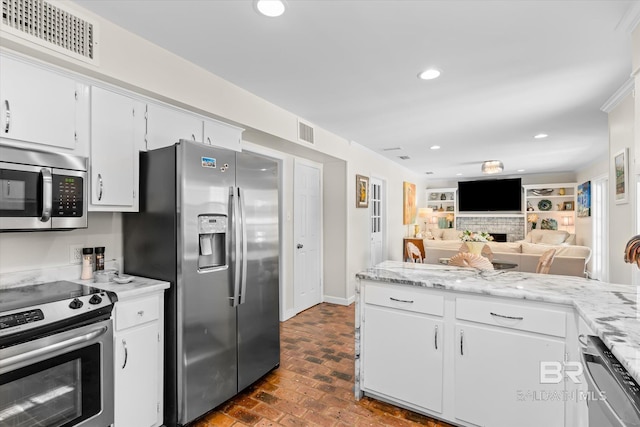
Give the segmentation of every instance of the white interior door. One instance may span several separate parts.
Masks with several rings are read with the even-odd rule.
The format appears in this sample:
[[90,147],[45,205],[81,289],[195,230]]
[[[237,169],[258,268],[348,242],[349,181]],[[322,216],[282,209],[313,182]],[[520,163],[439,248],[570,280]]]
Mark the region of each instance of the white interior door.
[[382,180],[375,178],[371,178],[370,183],[370,197],[369,201],[370,219],[370,266],[374,266],[383,261],[385,256],[384,249],[385,219],[384,189]]
[[294,306],[296,313],[300,312],[321,302],[321,255],[320,251],[322,226],[321,219],[321,168],[317,166],[296,161],[294,171],[294,300]]

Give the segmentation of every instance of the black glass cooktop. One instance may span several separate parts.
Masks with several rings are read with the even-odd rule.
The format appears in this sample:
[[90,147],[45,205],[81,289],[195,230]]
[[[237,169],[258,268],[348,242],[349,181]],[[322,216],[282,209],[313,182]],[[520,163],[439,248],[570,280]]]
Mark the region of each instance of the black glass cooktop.
[[81,284],[65,281],[56,281],[42,284],[5,288],[0,288],[0,313],[28,307],[36,307],[40,305],[59,301],[72,300],[80,296],[90,295],[99,293],[104,291],[99,289]]

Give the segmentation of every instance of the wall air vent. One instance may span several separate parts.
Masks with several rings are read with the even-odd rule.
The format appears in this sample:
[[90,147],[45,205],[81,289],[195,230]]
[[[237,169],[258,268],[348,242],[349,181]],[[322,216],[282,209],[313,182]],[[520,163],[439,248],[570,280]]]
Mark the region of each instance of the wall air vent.
[[2,0],[2,18],[0,29],[4,32],[10,33],[16,36],[80,60],[91,63],[95,63],[95,46],[97,45],[96,28],[95,24],[42,0]]
[[314,144],[314,128],[310,125],[298,120],[298,140]]
[[410,158],[410,156],[406,155],[402,155],[404,156],[398,156],[400,159],[405,160],[409,160]]

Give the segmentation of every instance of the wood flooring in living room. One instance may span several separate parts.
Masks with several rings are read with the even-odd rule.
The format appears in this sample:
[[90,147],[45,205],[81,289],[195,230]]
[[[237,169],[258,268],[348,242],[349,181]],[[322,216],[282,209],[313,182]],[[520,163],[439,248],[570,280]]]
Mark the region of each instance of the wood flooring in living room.
[[354,304],[348,307],[326,303],[322,303],[307,310],[281,324],[281,365],[242,393],[221,405],[201,419],[192,423],[190,427],[267,426],[399,426],[451,427],[449,425],[401,408],[368,398],[356,401],[353,394],[354,376]]

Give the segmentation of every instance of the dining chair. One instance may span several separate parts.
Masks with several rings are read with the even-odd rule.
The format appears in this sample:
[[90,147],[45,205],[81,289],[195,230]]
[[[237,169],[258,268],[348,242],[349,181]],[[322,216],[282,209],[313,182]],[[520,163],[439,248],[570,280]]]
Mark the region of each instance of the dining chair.
[[554,259],[556,251],[556,249],[550,249],[541,254],[536,269],[536,273],[543,274],[548,274]]
[[415,244],[411,242],[407,242],[406,245],[406,250],[408,257],[410,261],[415,263],[416,262],[423,263],[423,260],[422,255],[420,250]]
[[475,268],[481,270],[493,270],[494,268],[491,262],[485,257],[481,255],[468,253],[469,252],[459,252],[451,257],[449,260],[448,265],[453,266],[466,267]]

